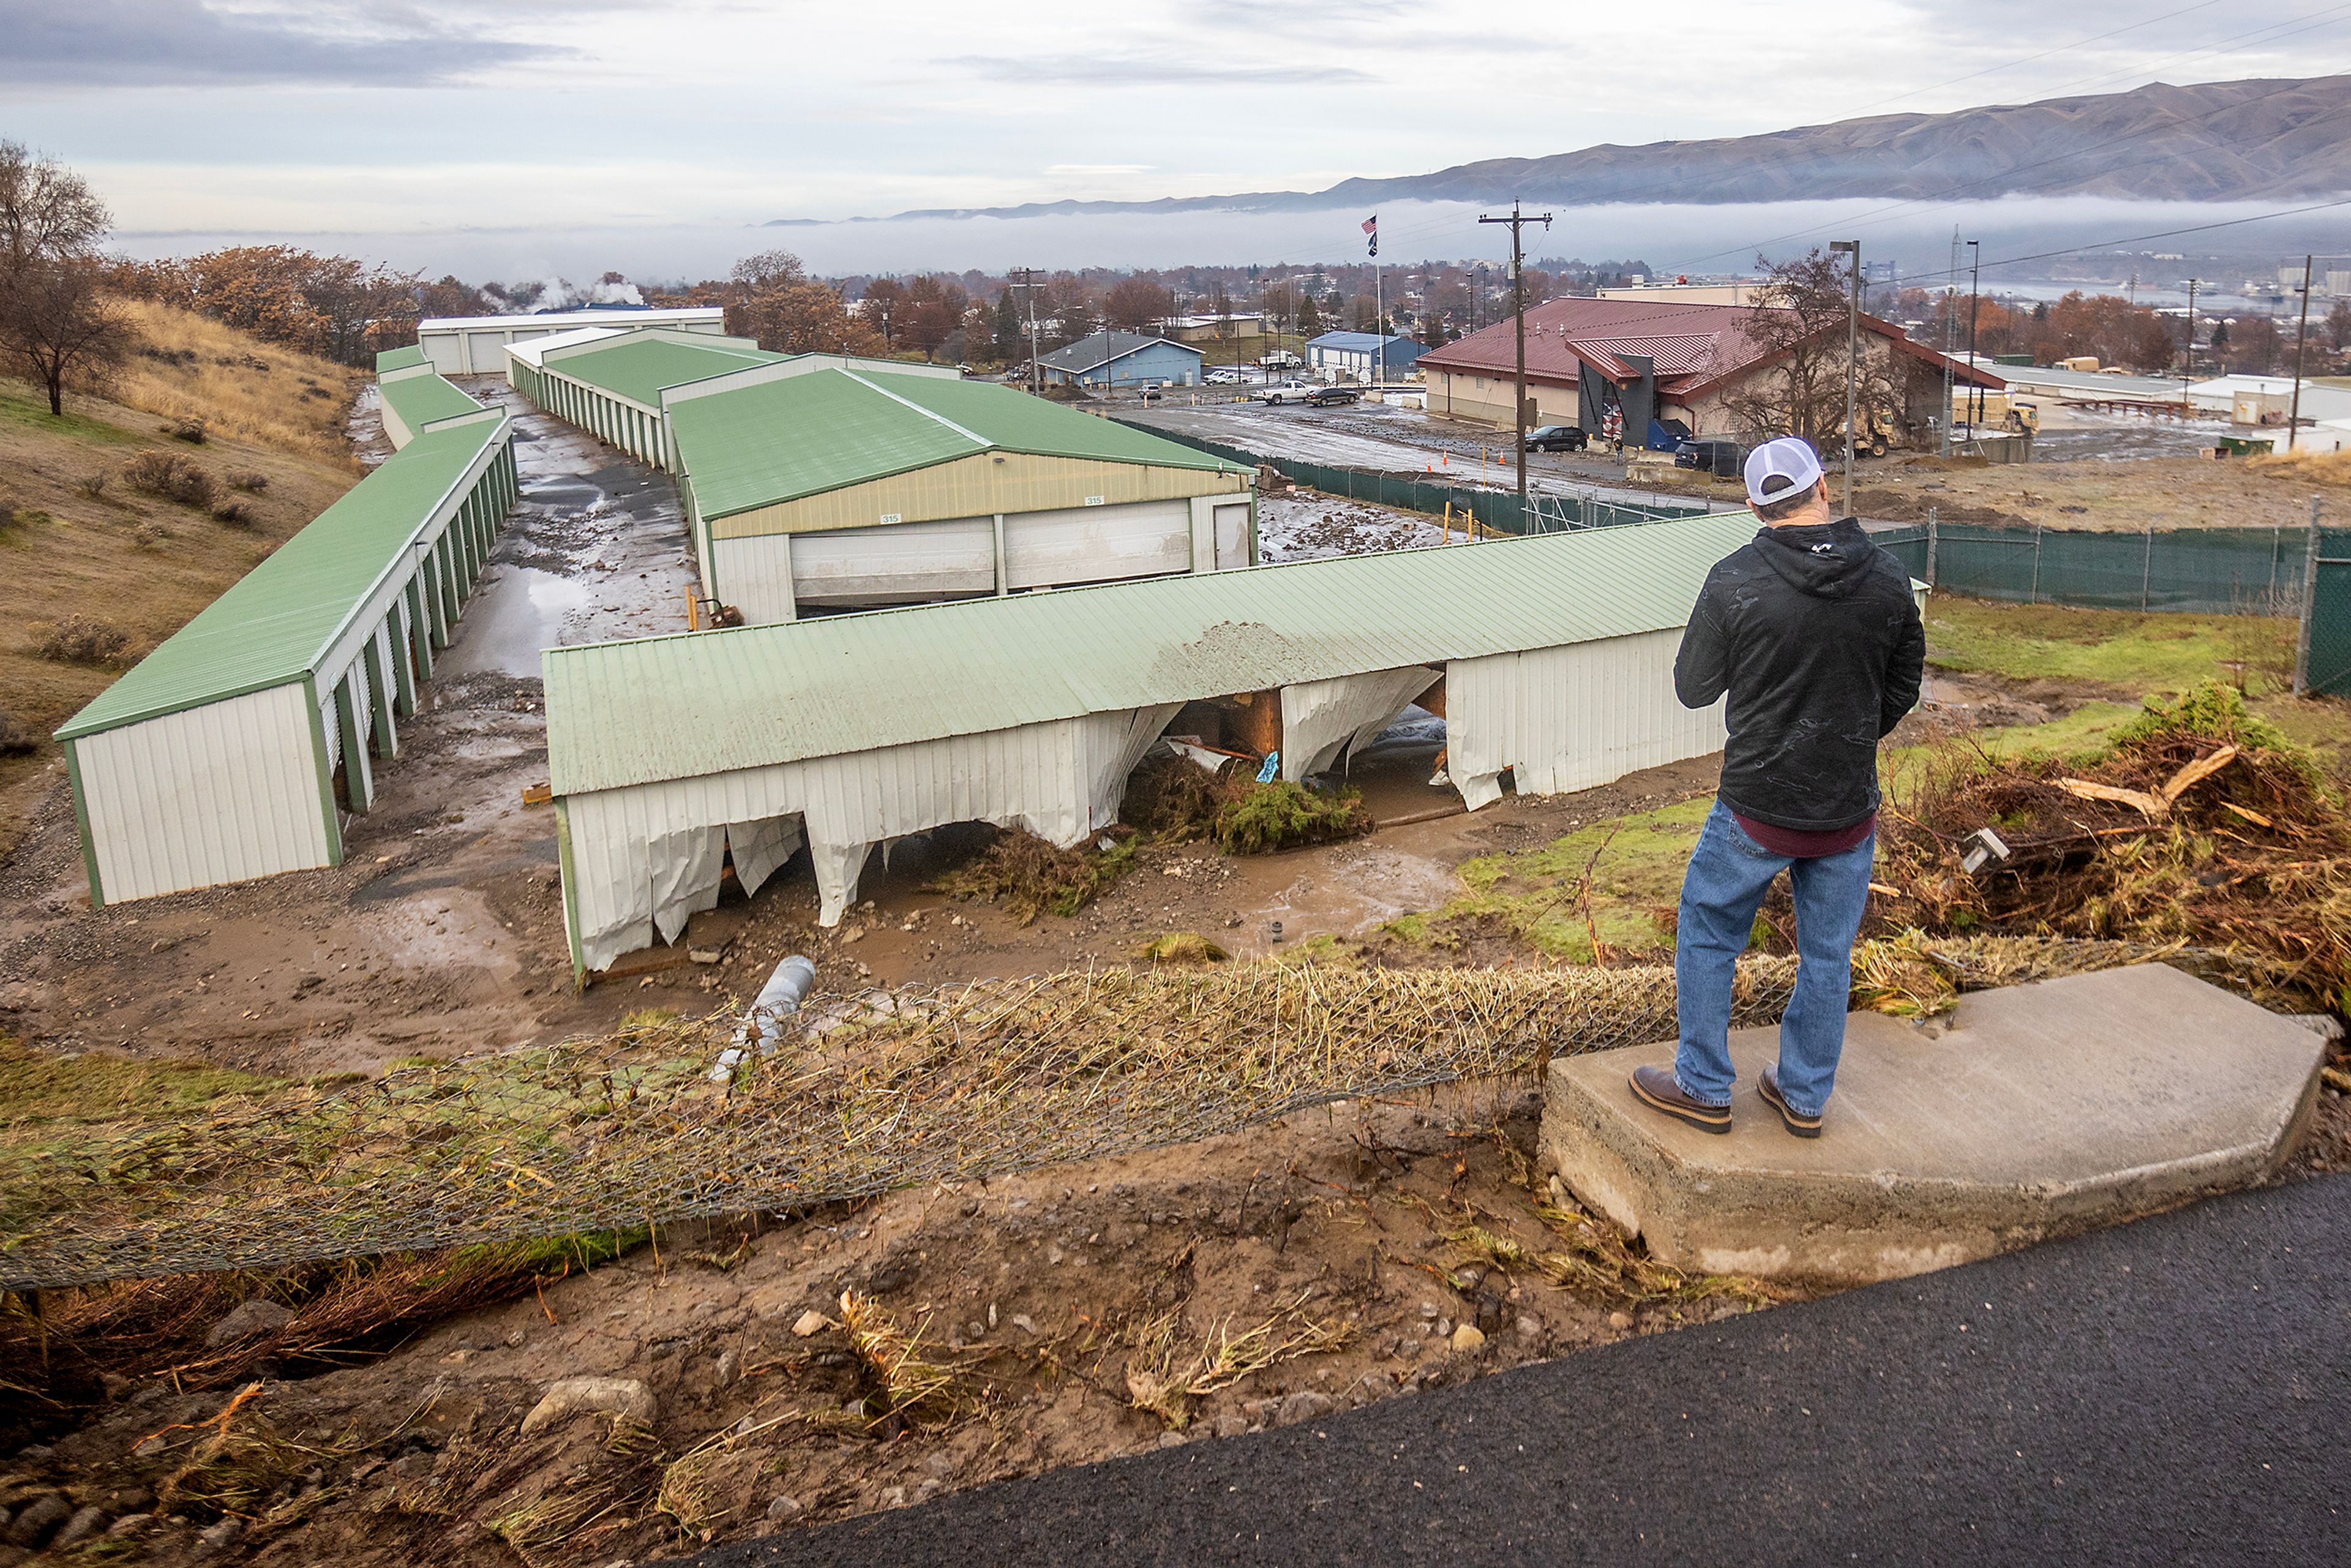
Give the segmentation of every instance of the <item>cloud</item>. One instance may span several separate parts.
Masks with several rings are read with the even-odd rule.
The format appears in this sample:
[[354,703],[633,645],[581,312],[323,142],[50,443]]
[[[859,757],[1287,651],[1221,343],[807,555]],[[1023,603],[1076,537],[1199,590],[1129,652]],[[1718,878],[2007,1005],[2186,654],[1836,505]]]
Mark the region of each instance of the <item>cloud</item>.
[[280,15],[225,13],[193,0],[0,0],[0,80],[47,87],[287,82],[413,87],[443,82],[494,67],[566,52],[485,37],[405,7],[344,12],[311,6],[299,21]]
[[1023,57],[972,55],[944,58],[935,63],[943,68],[962,70],[988,79],[1026,85],[1050,84],[1065,86],[1334,85],[1372,82],[1375,78],[1352,68],[1322,65],[1278,65],[1230,60],[1182,60],[1154,54],[1106,52]]

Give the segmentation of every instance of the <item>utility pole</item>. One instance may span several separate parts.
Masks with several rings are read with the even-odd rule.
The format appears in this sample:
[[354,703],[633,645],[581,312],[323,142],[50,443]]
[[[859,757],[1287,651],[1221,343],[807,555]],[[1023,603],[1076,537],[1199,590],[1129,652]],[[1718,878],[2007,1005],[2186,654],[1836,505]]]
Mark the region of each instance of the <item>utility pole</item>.
[[1955,314],[1956,277],[1959,261],[1960,243],[1959,227],[1955,225],[1949,268],[1947,274],[1942,312],[1943,325],[1943,401],[1938,422],[1941,434],[1941,456],[1950,456],[1953,399],[1954,395],[1952,350],[1955,346],[1956,319]]
[[1845,407],[1845,444],[1843,471],[1843,513],[1848,517],[1854,515],[1854,466],[1858,437],[1856,423],[1857,329],[1861,287],[1860,243],[1856,240],[1831,242],[1830,252],[1848,255],[1851,262],[1851,285],[1849,299],[1848,348]]
[[1040,286],[1037,281],[1038,270],[1030,267],[1020,267],[1010,270],[1008,286],[1023,291],[1028,307],[1029,332],[1030,341],[1029,388],[1032,395],[1040,395],[1040,371],[1039,365],[1039,329],[1035,307],[1035,291]]
[[2193,359],[2195,345],[2195,305],[2198,280],[2191,276],[2188,282],[2188,310],[2186,340],[2184,349],[2183,381],[2182,397],[2183,410],[2187,410],[2189,401],[2189,386],[2193,379]]
[[1506,224],[1510,227],[1511,249],[1510,270],[1513,299],[1516,370],[1514,386],[1514,417],[1516,460],[1516,489],[1523,528],[1527,494],[1526,456],[1526,367],[1523,282],[1522,227],[1528,222],[1540,222],[1547,231],[1552,222],[1552,214],[1531,215],[1522,214],[1519,202],[1514,201],[1512,214],[1507,217],[1481,215],[1478,221],[1481,224]]
[[1980,387],[1976,378],[1980,372],[1977,363],[1980,256],[1980,241],[1968,241],[1972,252],[1970,324],[1969,329],[1969,358],[1971,378],[1969,392],[1970,427],[1971,439],[1975,438],[1981,416]]
[[2294,374],[2286,444],[2289,453],[2294,449],[2299,414],[2299,403],[2304,371],[2304,358],[2314,256],[2306,254],[2304,281],[2301,289],[2301,306],[2295,353]]

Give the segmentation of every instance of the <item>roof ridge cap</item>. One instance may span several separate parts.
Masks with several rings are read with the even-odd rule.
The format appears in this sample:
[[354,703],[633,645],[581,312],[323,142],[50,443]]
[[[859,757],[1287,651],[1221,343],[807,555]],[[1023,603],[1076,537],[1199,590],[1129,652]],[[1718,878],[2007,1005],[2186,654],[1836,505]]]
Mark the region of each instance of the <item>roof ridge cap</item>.
[[876,384],[863,376],[841,366],[840,373],[876,392],[946,427],[983,448],[992,448],[998,444],[936,412]]

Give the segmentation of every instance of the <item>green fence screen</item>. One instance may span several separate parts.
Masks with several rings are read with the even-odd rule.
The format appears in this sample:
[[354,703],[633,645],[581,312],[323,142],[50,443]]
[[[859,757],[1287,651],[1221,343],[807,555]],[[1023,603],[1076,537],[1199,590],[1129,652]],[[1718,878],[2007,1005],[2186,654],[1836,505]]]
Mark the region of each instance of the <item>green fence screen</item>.
[[2351,696],[2351,530],[2325,529],[2320,531],[2313,606],[2307,631],[2307,646],[2304,661],[2308,689],[2336,696]]
[[1940,590],[1990,599],[2130,610],[2297,614],[2309,532],[2306,528],[2168,529],[2134,533],[1939,523],[1878,532],[1874,537],[1917,577]]

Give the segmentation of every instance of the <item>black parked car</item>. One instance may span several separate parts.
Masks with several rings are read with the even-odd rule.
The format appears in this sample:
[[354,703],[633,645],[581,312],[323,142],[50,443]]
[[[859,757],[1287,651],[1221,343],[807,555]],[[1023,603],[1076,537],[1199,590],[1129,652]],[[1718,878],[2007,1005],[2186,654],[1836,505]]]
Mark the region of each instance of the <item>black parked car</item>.
[[1531,452],[1576,452],[1585,450],[1588,444],[1587,434],[1578,427],[1567,425],[1549,425],[1531,431],[1525,437],[1525,449]]
[[1686,441],[1675,453],[1675,466],[1690,468],[1719,476],[1736,477],[1740,475],[1747,452],[1737,441],[1724,439]]

